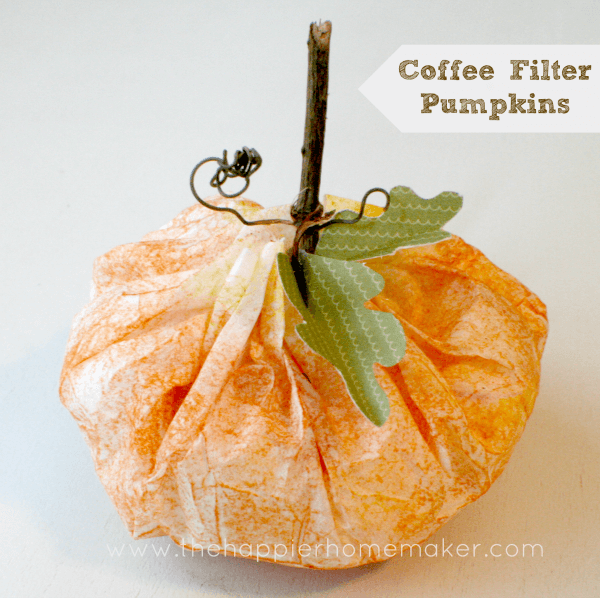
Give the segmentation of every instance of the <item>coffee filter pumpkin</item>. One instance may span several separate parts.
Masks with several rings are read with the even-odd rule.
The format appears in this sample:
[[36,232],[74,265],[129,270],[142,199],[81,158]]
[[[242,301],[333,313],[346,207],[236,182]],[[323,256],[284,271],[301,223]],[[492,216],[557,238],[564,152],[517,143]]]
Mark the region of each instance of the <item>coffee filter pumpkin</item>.
[[[95,262],[92,301],[74,321],[61,378],[60,396],[81,427],[93,456],[98,474],[134,539],[168,535],[182,546],[320,569],[343,568],[384,560],[400,552],[400,546],[424,541],[462,507],[484,493],[503,469],[533,407],[538,388],[541,356],[547,332],[545,307],[534,294],[455,235],[433,244],[398,249],[392,254],[361,261],[384,278],[384,289],[364,306],[391,314],[402,324],[406,337],[406,354],[392,368],[374,364],[375,375],[391,406],[386,423],[377,427],[356,407],[338,370],[306,344],[295,328],[303,319],[286,295],[277,266],[277,254],[291,249],[295,228],[282,224],[246,227],[233,215],[195,205],[141,241],[114,248]],[[291,207],[264,209],[251,201],[210,198],[211,203],[234,207],[248,219],[287,218]],[[355,202],[328,197],[328,207],[357,209]]]

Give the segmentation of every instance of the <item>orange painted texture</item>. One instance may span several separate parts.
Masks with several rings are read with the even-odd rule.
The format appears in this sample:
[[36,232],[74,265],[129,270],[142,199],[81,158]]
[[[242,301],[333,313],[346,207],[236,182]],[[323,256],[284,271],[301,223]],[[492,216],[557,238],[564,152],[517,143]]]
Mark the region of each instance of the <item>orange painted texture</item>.
[[[114,248],[95,262],[93,300],[74,321],[61,378],[60,397],[80,425],[90,447],[99,476],[131,534],[136,538],[169,535],[182,546],[245,545],[242,556],[255,555],[259,543],[271,548],[266,560],[272,560],[276,543],[288,550],[277,562],[313,568],[344,568],[385,559],[384,547],[424,541],[463,506],[481,496],[503,470],[531,412],[539,386],[540,362],[547,332],[546,308],[535,295],[458,237],[364,262],[385,277],[385,290],[365,305],[395,314],[407,334],[407,353],[397,367],[375,366],[377,378],[389,397],[392,415],[381,429],[371,424],[353,404],[336,369],[306,346],[294,331],[301,318],[284,295],[274,256],[290,247],[295,229],[286,225],[243,227],[233,216],[194,206],[139,242]],[[286,217],[286,207],[266,209],[246,200],[230,201],[249,218]],[[378,544],[369,554],[358,550],[360,544]],[[315,549],[316,545],[338,545],[336,550]],[[300,557],[298,546],[309,545]]]

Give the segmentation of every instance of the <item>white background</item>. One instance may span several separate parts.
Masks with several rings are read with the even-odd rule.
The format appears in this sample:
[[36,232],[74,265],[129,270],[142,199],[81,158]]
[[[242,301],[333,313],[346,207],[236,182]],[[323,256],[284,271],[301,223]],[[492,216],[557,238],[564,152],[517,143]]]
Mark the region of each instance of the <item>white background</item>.
[[[600,345],[600,234],[600,136],[590,134],[402,134],[361,95],[357,88],[402,44],[596,44],[600,27],[600,6],[597,2],[529,1],[334,2],[325,0],[295,3],[177,0],[166,2],[0,1],[0,204],[2,361],[0,367],[0,594],[9,597],[74,597],[291,596],[451,598],[555,597],[597,598],[600,585]],[[551,331],[544,359],[541,391],[534,413],[505,473],[485,496],[459,513],[431,541],[476,544],[542,543],[544,558],[396,558],[384,564],[339,572],[304,571],[226,557],[185,560],[172,552],[166,557],[109,557],[107,547],[133,544],[95,475],[91,458],[77,427],[57,398],[57,382],[71,320],[87,301],[93,259],[114,246],[139,239],[194,202],[186,183],[192,167],[202,158],[247,145],[259,149],[265,161],[246,195],[268,206],[292,201],[299,188],[306,76],[306,42],[309,23],[320,18],[333,21],[329,107],[321,191],[359,199],[372,186],[409,185],[426,198],[448,189],[465,195],[465,208],[448,226],[537,293],[548,305]],[[168,539],[151,541],[154,547],[171,545]]]

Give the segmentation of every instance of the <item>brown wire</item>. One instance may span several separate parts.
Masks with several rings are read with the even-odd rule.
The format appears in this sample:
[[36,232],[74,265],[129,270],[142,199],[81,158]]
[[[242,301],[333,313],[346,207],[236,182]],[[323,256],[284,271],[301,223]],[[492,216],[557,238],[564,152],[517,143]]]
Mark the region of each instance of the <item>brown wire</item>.
[[360,209],[356,217],[352,219],[334,218],[323,221],[327,216],[331,217],[332,212],[327,213],[321,218],[313,223],[307,219],[298,229],[295,237],[292,251],[292,255],[297,256],[301,240],[309,232],[319,231],[329,226],[337,224],[354,224],[360,221],[364,214],[368,197],[375,192],[380,192],[386,195],[386,204],[384,208],[384,213],[389,208],[390,202],[390,196],[388,192],[382,188],[373,188],[366,192],[361,202]]
[[[207,202],[200,197],[195,188],[194,179],[197,172],[204,164],[213,161],[217,162],[219,166],[210,183],[211,187],[216,188],[221,196],[228,198],[235,198],[245,192],[249,186],[251,176],[262,165],[262,159],[256,150],[245,147],[241,150],[236,151],[233,164],[229,164],[227,158],[227,151],[223,150],[223,158],[211,157],[204,159],[195,166],[190,177],[190,184],[191,190],[196,200],[204,206],[212,210],[229,212],[235,215],[244,225],[251,226],[255,225],[282,224],[294,225],[294,221],[279,219],[269,219],[254,221],[248,221],[234,208],[223,206],[215,206]],[[221,187],[228,179],[237,177],[245,178],[245,185],[240,191],[234,194],[226,194]]]

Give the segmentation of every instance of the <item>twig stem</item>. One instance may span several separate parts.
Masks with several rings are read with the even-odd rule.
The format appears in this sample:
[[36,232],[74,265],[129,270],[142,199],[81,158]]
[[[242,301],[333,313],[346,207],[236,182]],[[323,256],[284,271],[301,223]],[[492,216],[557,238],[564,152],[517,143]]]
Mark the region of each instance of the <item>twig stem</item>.
[[[319,192],[325,131],[327,100],[329,51],[331,30],[331,22],[327,21],[321,24],[311,23],[308,42],[309,59],[304,143],[302,149],[303,158],[299,199],[292,205],[291,216],[298,225],[308,219],[318,219],[322,216],[323,208],[319,201]],[[302,241],[303,249],[309,252],[313,252],[316,245],[318,231],[313,234],[306,234]]]

